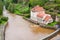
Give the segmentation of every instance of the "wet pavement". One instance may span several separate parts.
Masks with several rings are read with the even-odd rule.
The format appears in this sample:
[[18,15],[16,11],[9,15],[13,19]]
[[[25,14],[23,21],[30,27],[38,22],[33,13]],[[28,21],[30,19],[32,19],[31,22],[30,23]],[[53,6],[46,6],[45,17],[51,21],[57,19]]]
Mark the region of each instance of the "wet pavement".
[[[39,26],[29,22],[25,20],[20,16],[10,13],[6,10],[4,10],[3,15],[8,17],[9,18],[7,27],[6,28],[5,36],[5,40],[39,40],[44,37],[55,31],[55,30],[43,28],[39,27]],[[55,38],[51,39],[54,40],[59,40],[60,36],[59,33]]]

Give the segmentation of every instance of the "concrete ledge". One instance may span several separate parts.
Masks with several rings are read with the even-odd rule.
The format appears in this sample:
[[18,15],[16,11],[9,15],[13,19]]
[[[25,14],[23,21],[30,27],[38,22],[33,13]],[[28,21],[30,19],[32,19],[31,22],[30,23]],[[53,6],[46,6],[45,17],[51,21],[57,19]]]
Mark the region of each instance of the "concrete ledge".
[[59,27],[57,30],[52,33],[48,35],[42,39],[39,40],[49,40],[56,36],[60,30]]
[[23,16],[24,19],[35,24],[40,24],[38,22],[33,20],[29,18],[24,18]]
[[52,29],[57,29],[57,27],[53,26],[53,27],[41,24],[42,23],[38,23],[38,22],[33,20],[29,18],[24,18],[24,19],[33,23],[36,24],[40,25],[40,27],[42,27]]
[[8,22],[5,23],[0,25],[0,38],[1,36],[0,40],[5,40],[5,32],[6,26]]

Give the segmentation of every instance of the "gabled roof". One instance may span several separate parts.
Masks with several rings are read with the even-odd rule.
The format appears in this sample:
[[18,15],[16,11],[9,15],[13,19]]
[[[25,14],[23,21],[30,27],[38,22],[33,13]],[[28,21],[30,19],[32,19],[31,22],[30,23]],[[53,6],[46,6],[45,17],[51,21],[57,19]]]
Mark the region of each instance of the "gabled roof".
[[[47,21],[52,18],[49,14],[40,13],[36,15],[38,16],[36,17],[43,18],[44,18],[45,21]],[[45,18],[43,17],[46,16]]]
[[44,13],[41,13],[37,14],[37,17],[43,18],[46,14]]
[[51,16],[47,15],[44,20],[47,21],[52,18]]
[[44,8],[39,6],[38,4],[36,7],[35,5],[34,9],[33,7],[31,11],[35,12],[39,12],[44,10]]

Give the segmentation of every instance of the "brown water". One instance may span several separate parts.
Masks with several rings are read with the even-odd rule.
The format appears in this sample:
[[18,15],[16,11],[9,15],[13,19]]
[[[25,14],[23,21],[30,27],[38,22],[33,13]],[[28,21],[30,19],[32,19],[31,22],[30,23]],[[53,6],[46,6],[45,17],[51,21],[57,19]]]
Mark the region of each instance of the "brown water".
[[[5,10],[4,10],[3,14],[4,13],[3,15],[9,17],[8,23],[5,34],[6,36],[5,35],[5,40],[39,40],[44,37],[55,31],[55,30],[43,28],[39,27],[39,26],[29,22],[25,20],[20,16],[13,14],[10,13]],[[54,40],[60,40],[58,38],[60,37],[59,33],[55,38],[51,39]]]

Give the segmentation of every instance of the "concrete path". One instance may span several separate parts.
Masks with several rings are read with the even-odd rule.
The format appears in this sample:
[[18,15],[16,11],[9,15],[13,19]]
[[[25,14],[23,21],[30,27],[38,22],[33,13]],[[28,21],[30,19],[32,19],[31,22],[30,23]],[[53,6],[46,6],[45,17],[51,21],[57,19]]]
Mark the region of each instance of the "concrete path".
[[[3,13],[3,15],[8,17],[9,18],[7,27],[6,28],[5,36],[5,40],[38,40],[53,32],[54,30],[42,28],[31,23],[25,20],[20,16],[13,14],[10,13],[6,10],[4,10]],[[33,26],[32,27],[32,25],[33,25]],[[54,39],[53,38],[53,40],[54,40]]]
[[5,10],[4,12],[4,16],[7,16],[9,18],[8,23],[5,34],[5,40],[36,40],[40,39],[39,36],[43,37],[42,34],[43,35],[45,35],[41,33],[42,35],[41,35],[36,34],[32,32],[30,26],[31,28],[31,23],[30,23],[22,18],[23,17],[13,14],[11,14]]

